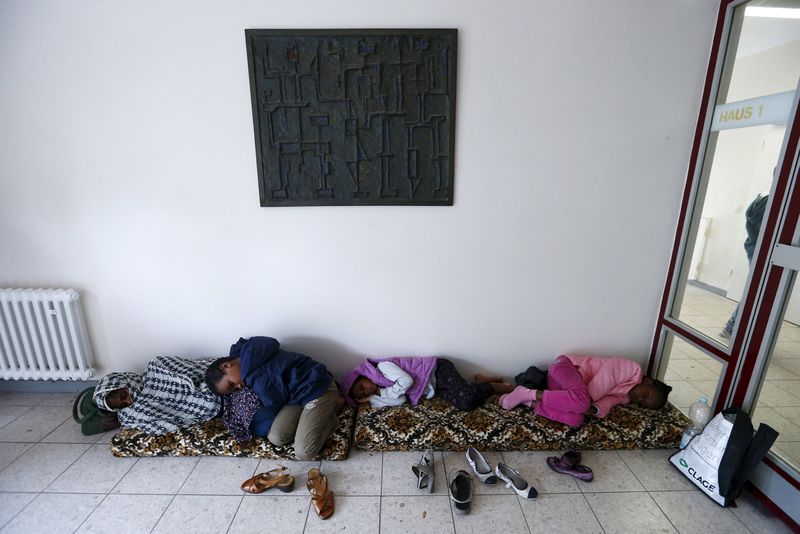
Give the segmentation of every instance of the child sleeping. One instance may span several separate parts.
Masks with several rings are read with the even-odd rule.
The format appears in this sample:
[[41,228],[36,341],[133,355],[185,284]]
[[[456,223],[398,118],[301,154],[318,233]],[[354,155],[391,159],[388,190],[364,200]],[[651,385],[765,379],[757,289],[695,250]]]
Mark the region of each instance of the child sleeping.
[[537,415],[572,426],[580,426],[586,414],[604,418],[616,404],[633,403],[648,409],[658,409],[664,406],[672,388],[662,382],[642,375],[642,371],[638,363],[624,358],[560,355],[547,370],[547,390],[537,390],[518,385],[511,393],[500,396],[499,402],[502,408],[510,410],[521,404],[533,409]]
[[409,402],[416,406],[422,398],[432,398],[436,393],[459,410],[469,411],[474,409],[495,393],[507,393],[513,391],[514,385],[504,382],[501,378],[477,374],[473,383],[469,383],[460,375],[450,360],[432,357],[398,357],[383,359],[368,359],[351,371],[341,380],[340,391],[351,405],[367,403],[374,407],[397,406]]

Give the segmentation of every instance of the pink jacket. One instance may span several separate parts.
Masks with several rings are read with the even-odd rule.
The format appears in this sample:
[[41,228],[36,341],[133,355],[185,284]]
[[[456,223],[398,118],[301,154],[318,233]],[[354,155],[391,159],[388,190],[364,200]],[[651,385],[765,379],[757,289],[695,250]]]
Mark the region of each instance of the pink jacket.
[[617,404],[625,404],[629,402],[628,392],[636,385],[642,381],[642,371],[638,363],[628,359],[616,357],[565,356],[575,365],[582,377],[590,397],[598,410],[597,416],[601,418],[606,416],[610,409]]

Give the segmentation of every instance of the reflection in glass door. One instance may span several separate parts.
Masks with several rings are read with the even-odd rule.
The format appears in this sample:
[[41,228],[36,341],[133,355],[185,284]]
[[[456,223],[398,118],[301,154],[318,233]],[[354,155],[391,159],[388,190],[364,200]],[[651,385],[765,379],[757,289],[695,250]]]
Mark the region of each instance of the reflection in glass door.
[[729,41],[710,126],[697,190],[671,315],[687,326],[721,345],[728,345],[738,323],[739,309],[738,304],[750,285],[750,266],[767,210],[776,167],[783,144],[787,121],[800,75],[800,19],[775,16],[785,12],[770,7],[784,5],[778,2],[759,2],[755,11],[749,2],[734,8]]
[[763,381],[759,389],[751,412],[754,424],[764,422],[777,430],[780,434],[772,449],[773,453],[780,457],[795,469],[800,470],[800,317],[796,316],[800,302],[800,298],[797,292],[793,292],[778,330],[770,359],[765,371]]
[[[748,365],[747,360],[756,355],[753,378],[741,387],[751,391],[744,403],[749,409],[754,423],[766,423],[779,432],[778,438],[771,450],[773,457],[784,463],[789,470],[800,471],[800,293],[797,289],[797,272],[800,268],[800,246],[778,244],[773,251],[771,258],[771,277],[782,280],[775,291],[776,295],[771,306],[763,306],[759,313],[763,317],[770,317],[764,330],[765,336],[748,351],[749,358],[745,359],[744,366]],[[800,227],[797,214],[787,210],[787,218],[782,225],[796,228],[792,241],[800,243]],[[795,165],[793,203],[800,205],[800,188],[797,182],[797,169]]]

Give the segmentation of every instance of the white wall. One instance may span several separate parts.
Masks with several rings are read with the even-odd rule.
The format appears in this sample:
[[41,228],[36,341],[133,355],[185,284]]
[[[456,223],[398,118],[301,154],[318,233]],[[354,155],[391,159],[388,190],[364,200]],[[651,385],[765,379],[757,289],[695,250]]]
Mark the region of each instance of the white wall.
[[[459,0],[357,1],[58,1],[5,0],[0,9],[0,287],[69,286],[82,290],[100,371],[136,369],[158,354],[223,355],[239,336],[272,335],[342,371],[364,355],[441,354],[455,358],[467,373],[479,368],[511,375],[532,363],[545,364],[562,351],[620,355],[646,361],[665,277],[718,6],[717,0],[501,1],[470,3]],[[313,28],[456,27],[460,30],[454,207],[260,208],[244,38],[244,28]]]

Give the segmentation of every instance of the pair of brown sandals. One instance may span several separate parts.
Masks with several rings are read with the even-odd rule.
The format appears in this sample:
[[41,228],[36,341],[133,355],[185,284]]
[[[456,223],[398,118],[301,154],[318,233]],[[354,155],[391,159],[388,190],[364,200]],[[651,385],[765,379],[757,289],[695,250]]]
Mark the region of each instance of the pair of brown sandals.
[[[290,492],[294,490],[295,477],[288,473],[288,468],[282,466],[266,472],[257,474],[242,483],[241,489],[249,493],[258,494],[275,487],[282,492]],[[313,468],[308,471],[306,486],[311,495],[313,505],[316,513],[322,520],[330,518],[334,511],[334,494],[328,487],[327,477],[317,468]]]

